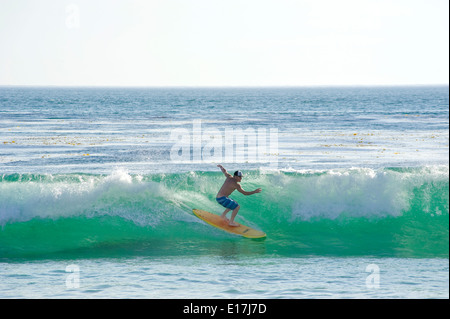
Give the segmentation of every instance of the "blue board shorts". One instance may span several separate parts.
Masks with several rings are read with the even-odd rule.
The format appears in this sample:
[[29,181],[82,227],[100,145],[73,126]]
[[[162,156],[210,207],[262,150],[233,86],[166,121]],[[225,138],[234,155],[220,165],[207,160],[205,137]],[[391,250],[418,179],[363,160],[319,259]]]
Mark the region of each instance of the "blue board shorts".
[[239,206],[239,204],[235,201],[225,196],[217,198],[216,199],[216,200],[219,204],[228,209],[233,210]]

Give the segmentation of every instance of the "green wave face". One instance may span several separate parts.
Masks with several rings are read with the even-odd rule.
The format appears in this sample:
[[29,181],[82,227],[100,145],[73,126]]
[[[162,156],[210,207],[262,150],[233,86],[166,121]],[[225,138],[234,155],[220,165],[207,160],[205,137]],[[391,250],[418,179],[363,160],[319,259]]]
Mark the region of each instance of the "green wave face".
[[236,192],[231,195],[241,206],[237,220],[267,233],[266,240],[250,240],[228,234],[203,223],[192,214],[192,207],[220,214],[224,209],[216,203],[215,196],[224,179],[223,175],[213,172],[194,172],[175,174],[145,175],[131,175],[124,171],[118,170],[109,175],[70,174],[44,175],[11,174],[0,177],[0,258],[94,257],[137,255],[230,254],[270,254],[292,256],[317,255],[349,256],[353,255],[423,257],[449,257],[449,182],[447,165],[405,169],[355,169],[297,172],[278,172],[266,173],[259,171],[247,171],[241,185],[247,191],[261,186],[263,193],[247,196]]

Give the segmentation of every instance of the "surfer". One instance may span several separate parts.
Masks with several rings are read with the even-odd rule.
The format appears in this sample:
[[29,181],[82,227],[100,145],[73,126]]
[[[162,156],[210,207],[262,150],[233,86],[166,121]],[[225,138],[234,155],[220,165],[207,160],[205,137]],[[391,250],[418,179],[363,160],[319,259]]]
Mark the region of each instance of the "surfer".
[[231,217],[229,221],[229,226],[239,226],[239,224],[235,223],[234,220],[240,208],[239,204],[235,201],[229,197],[233,191],[237,189],[241,193],[245,195],[250,195],[262,192],[261,187],[251,192],[248,192],[243,189],[239,183],[242,179],[243,175],[241,171],[236,171],[233,176],[226,171],[222,165],[217,165],[221,170],[226,177],[226,180],[216,196],[216,201],[221,205],[227,209],[221,214],[221,218],[227,220],[226,216],[229,211],[233,211]]

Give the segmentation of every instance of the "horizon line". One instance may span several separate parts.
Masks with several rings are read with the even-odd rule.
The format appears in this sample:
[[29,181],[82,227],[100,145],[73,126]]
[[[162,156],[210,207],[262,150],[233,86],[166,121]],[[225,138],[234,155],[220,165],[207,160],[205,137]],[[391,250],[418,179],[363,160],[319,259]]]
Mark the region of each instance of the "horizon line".
[[163,88],[172,89],[183,88],[196,89],[221,88],[225,89],[240,88],[341,88],[364,87],[433,87],[444,86],[448,87],[450,83],[438,83],[434,84],[327,84],[295,85],[76,85],[40,84],[0,84],[0,87],[35,88],[123,88],[121,89],[132,88],[165,89]]

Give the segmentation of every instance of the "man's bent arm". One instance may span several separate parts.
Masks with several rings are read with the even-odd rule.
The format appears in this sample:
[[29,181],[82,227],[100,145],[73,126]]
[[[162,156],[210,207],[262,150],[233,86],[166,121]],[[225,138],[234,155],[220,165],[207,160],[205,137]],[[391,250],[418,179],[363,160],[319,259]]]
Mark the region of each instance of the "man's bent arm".
[[252,195],[258,193],[260,193],[262,191],[261,188],[259,188],[253,191],[249,192],[246,191],[242,189],[243,188],[239,185],[237,188],[238,191],[243,194],[249,196],[247,195]]

